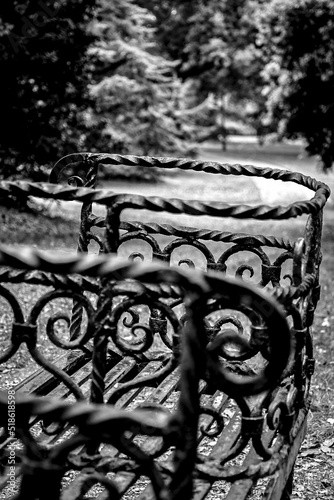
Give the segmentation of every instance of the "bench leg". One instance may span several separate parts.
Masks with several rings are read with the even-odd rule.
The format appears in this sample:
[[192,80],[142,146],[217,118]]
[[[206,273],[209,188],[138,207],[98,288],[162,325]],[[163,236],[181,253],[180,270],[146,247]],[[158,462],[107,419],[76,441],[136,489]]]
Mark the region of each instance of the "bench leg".
[[294,471],[294,467],[293,467],[284,489],[282,493],[281,500],[291,500],[292,496],[293,484]]

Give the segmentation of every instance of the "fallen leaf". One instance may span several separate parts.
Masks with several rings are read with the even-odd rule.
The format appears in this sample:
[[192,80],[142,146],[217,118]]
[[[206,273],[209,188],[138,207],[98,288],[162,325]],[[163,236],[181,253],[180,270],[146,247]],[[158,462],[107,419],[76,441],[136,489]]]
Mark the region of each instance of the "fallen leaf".
[[329,447],[322,444],[321,447],[321,451],[324,453],[328,454],[332,454],[333,452],[332,448]]
[[229,418],[232,418],[233,414],[234,416],[235,411],[230,409],[226,409],[223,413],[223,416],[225,416]]
[[311,457],[320,454],[321,452],[320,448],[310,448],[306,450],[301,452],[300,455],[306,457],[304,456],[309,456]]
[[321,444],[327,447],[332,447],[334,443],[334,437],[332,437],[332,438],[324,440],[325,441]]
[[331,483],[330,482],[326,480],[322,480],[321,483],[324,488],[327,488],[331,486]]
[[321,326],[328,327],[330,326],[329,318],[327,316],[323,321],[321,325]]

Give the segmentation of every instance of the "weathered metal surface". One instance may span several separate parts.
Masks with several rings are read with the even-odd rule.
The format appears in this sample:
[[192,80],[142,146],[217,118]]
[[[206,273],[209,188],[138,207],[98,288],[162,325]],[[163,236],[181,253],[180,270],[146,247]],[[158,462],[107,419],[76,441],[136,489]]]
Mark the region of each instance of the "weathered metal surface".
[[[247,285],[213,275],[205,275],[194,271],[190,274],[172,269],[165,269],[158,266],[144,267],[134,263],[121,263],[102,256],[54,263],[34,252],[21,255],[3,251],[0,255],[0,263],[22,269],[35,267],[40,274],[51,272],[57,276],[66,270],[68,281],[57,280],[57,296],[61,296],[67,288],[73,286],[73,275],[81,274],[86,280],[89,275],[110,280],[110,291],[114,287],[117,279],[120,290],[124,295],[125,286],[120,286],[124,279],[135,279],[134,286],[138,288],[125,302],[113,317],[109,312],[110,299],[106,293],[106,302],[99,303],[100,310],[92,314],[95,318],[99,317],[98,325],[105,338],[116,338],[112,325],[118,323],[124,311],[138,303],[152,303],[156,309],[160,300],[176,296],[177,285],[192,299],[188,306],[188,320],[182,332],[182,350],[180,392],[176,409],[169,417],[163,408],[149,406],[154,403],[161,405],[165,399],[162,385],[152,401],[148,400],[145,416],[145,426],[148,421],[147,415],[152,415],[149,435],[167,436],[168,444],[153,446],[153,454],[156,458],[171,446],[176,448],[171,466],[174,471],[171,482],[157,478],[155,469],[146,472],[150,478],[157,498],[190,498],[192,489],[192,471],[212,480],[223,477],[228,479],[266,475],[279,467],[279,449],[273,453],[261,440],[261,430],[264,424],[263,411],[275,413],[276,387],[284,372],[289,357],[291,334],[284,317],[284,311],[267,295],[262,294]],[[236,375],[223,365],[225,339],[223,334],[218,343],[213,343],[219,334],[208,344],[205,316],[215,310],[220,312],[225,309],[241,310],[256,327],[262,324],[263,333],[267,338],[267,366],[256,374]],[[229,394],[236,402],[239,409],[242,424],[237,433],[237,443],[224,451],[218,446],[219,453],[210,454],[207,460],[202,455],[200,464],[196,465],[199,423],[199,416],[207,411],[201,408],[199,386],[202,379],[207,386]],[[120,397],[129,391],[130,399],[122,401],[127,406],[134,397],[134,390],[168,380],[168,372],[174,385],[176,380],[173,375],[179,355],[179,349],[172,349],[168,363],[167,357],[156,364],[157,373],[148,375],[139,374],[133,381],[124,385],[125,391],[117,391]],[[112,438],[103,430],[101,441],[115,446],[130,455],[130,461],[112,460],[115,467],[133,472],[135,479],[137,469],[145,458],[133,445],[120,443],[117,427],[113,426]],[[250,439],[264,460],[256,466],[240,467],[229,465],[229,461],[241,453]],[[288,430],[284,422],[284,414],[290,413],[287,405],[289,391],[285,390],[285,399],[280,395],[279,406],[283,420],[275,419],[275,427],[283,426],[285,437]],[[61,348],[80,347],[92,337],[83,334],[78,340],[58,343]],[[58,491],[60,478],[69,465],[67,461],[48,479],[54,483],[54,492]],[[88,445],[87,431],[96,442],[98,426],[88,432],[84,423],[84,436],[69,439]],[[169,315],[175,331],[179,336],[181,323],[164,304],[162,308],[165,315]],[[86,421],[87,412],[84,408],[72,406],[73,413],[80,422]],[[41,452],[42,464],[33,466],[34,474],[38,474],[39,467],[51,470],[54,466],[47,466],[45,452]],[[133,432],[132,412],[120,420],[127,430]],[[170,423],[163,430],[151,427],[155,421],[154,415],[160,423],[162,418]],[[60,417],[59,409],[52,420],[62,423],[64,418],[68,422],[69,407],[64,405],[66,417]],[[249,406],[248,400],[250,394],[263,394],[256,405]],[[30,411],[38,415],[39,401],[33,401]],[[21,487],[33,488],[28,473],[27,477]],[[92,387],[99,383],[92,370]],[[137,323],[136,313],[132,312],[135,323],[127,321],[127,327]],[[45,303],[55,292],[50,292],[40,302]],[[219,413],[211,412],[214,421],[220,418]],[[261,343],[251,353],[260,352]],[[115,399],[115,388],[108,397]],[[234,341],[231,331],[227,340]],[[100,475],[89,480],[98,482]],[[144,343],[144,354],[150,345]],[[24,404],[24,415],[30,414]],[[50,455],[58,457],[54,448]],[[101,330],[104,321],[108,328]],[[60,377],[70,391],[71,387]],[[105,387],[113,385],[110,379]],[[172,390],[167,383],[167,393]],[[127,346],[124,354],[130,354]],[[94,306],[85,306],[88,311]],[[29,451],[29,442],[24,439]],[[144,285],[145,281],[155,283]],[[134,459],[139,465],[132,465]],[[237,343],[238,333],[234,333]],[[122,349],[124,345],[115,343]],[[138,348],[134,347],[134,357]],[[43,410],[42,415],[49,413]],[[128,428],[126,422],[131,422]]]
[[[105,488],[97,497],[101,499],[130,493],[134,484],[137,498],[179,499],[204,498],[218,479],[232,484],[226,490],[228,500],[246,498],[260,477],[275,477],[266,495],[279,495],[287,481],[303,436],[314,362],[310,328],[319,293],[321,212],[330,191],[323,183],[296,173],[238,165],[225,165],[168,158],[148,158],[84,153],[65,157],[56,166],[50,179],[68,181],[72,187],[41,184],[0,182],[0,194],[12,193],[83,202],[77,251],[86,253],[91,240],[97,242],[103,255],[56,262],[33,251],[27,254],[0,250],[0,295],[6,299],[14,315],[11,344],[0,357],[0,363],[10,359],[23,342],[41,368],[41,373],[24,384],[26,390],[37,390],[57,400],[17,399],[18,435],[25,447],[22,469],[22,498],[58,498],[62,479],[68,472],[81,471],[76,478],[69,480],[61,498],[81,498],[95,484]],[[195,170],[227,175],[254,175],[298,183],[315,191],[315,198],[285,207],[253,207],[128,195],[94,188],[100,164],[135,164]],[[129,207],[159,212],[261,219],[282,219],[310,213],[304,237],[294,242],[279,237],[236,233],[152,223],[122,221],[122,211]],[[55,297],[71,297],[73,308],[48,318],[46,333],[51,343],[64,353],[58,360],[46,360],[38,346],[39,333],[38,319],[44,309]],[[116,253],[122,244],[138,239],[146,241],[152,250],[153,260],[167,264],[124,262],[109,258],[105,253]],[[167,267],[175,249],[189,244],[203,254],[209,274],[198,272],[191,258],[182,258],[178,264],[187,264],[189,271]],[[258,288],[267,288],[265,292],[242,282],[245,273],[256,274],[253,265],[240,261],[235,273],[237,281],[225,277],[231,258],[241,257],[244,251],[251,252],[260,264]],[[51,286],[25,314],[11,287],[11,283]],[[107,206],[107,219],[96,216],[92,210],[94,202]],[[290,284],[282,287],[282,267],[291,262]],[[58,322],[66,320],[69,341],[58,335]],[[222,246],[221,254],[214,258],[208,245],[212,241]],[[158,239],[160,235],[175,238],[163,247]],[[90,402],[64,403],[58,399],[69,397]],[[143,260],[144,256],[134,248],[129,258]],[[104,228],[104,237],[96,236],[94,228]],[[149,481],[140,488],[139,476],[146,476]],[[47,475],[48,488],[38,483],[43,479]],[[274,259],[266,248],[278,250]],[[35,432],[42,417],[42,433]],[[5,396],[1,394],[0,406],[5,407]],[[7,449],[4,438],[0,450]]]

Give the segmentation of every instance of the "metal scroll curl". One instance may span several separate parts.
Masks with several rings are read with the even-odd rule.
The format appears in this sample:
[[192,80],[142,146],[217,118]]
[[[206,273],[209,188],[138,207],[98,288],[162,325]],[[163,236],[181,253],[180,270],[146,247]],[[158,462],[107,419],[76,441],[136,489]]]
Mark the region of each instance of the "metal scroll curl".
[[[163,260],[164,260],[170,263],[173,257],[173,253],[179,248],[181,248],[184,246],[188,246],[194,248],[198,252],[198,256],[197,260],[203,261],[201,260],[204,259],[207,269],[213,269],[216,267],[216,263],[213,254],[205,244],[192,238],[183,237],[174,240],[167,245],[163,250]],[[197,267],[192,259],[186,257],[182,257],[177,263],[178,266],[185,264],[191,269]]]
[[[225,273],[227,272],[227,262],[229,258],[241,252],[250,252],[256,255],[260,260],[262,267],[260,271],[262,275],[260,282],[256,285],[261,286],[265,286],[269,281],[263,273],[264,266],[270,266],[270,260],[266,253],[259,246],[258,248],[246,245],[235,244],[227,250],[219,257],[218,262],[218,266],[221,271]],[[244,275],[247,270],[251,279],[255,274],[253,266],[246,264],[240,264],[235,273],[235,276],[244,280]]]
[[126,233],[120,236],[119,241],[118,248],[118,252],[123,244],[125,248],[126,243],[140,240],[146,243],[148,248],[145,253],[145,257],[142,253],[137,252],[133,252],[129,255],[129,259],[134,260],[138,258],[143,261],[144,261],[147,254],[157,255],[161,255],[161,250],[159,245],[155,238],[145,232],[135,231],[137,232]]
[[[272,278],[271,280],[274,286],[279,287],[281,278],[282,266],[288,261],[293,258],[293,254],[289,251],[285,252],[284,252],[277,257],[272,266],[272,270],[277,270],[277,273],[270,273],[272,274]],[[291,285],[294,281],[292,274],[286,274],[283,276],[283,280],[288,279]]]
[[[176,339],[175,336],[179,330],[181,324],[175,313],[170,306],[160,300],[148,291],[146,293],[124,298],[118,305],[112,308],[112,302],[110,299],[110,315],[107,320],[106,324],[109,337],[120,351],[126,354],[132,355],[146,353],[152,346],[155,338],[158,334],[165,345],[172,350]],[[156,317],[156,310],[161,312],[160,328],[158,328],[156,318],[153,325],[152,319],[154,311]],[[173,332],[171,337],[167,335],[167,320],[170,322]],[[143,308],[143,306],[147,306],[146,314]]]
[[[196,467],[200,475],[216,479],[230,479],[234,477],[249,477],[252,473],[266,475],[270,467],[274,470],[278,463],[270,460],[275,450],[268,449],[262,440],[265,420],[264,412],[266,400],[284,378],[286,368],[293,351],[289,326],[283,309],[271,296],[240,281],[224,278],[208,273],[205,279],[209,288],[198,295],[190,306],[191,310],[184,334],[181,368],[181,390],[179,406],[179,419],[184,426],[193,429],[198,428],[199,422],[195,417],[191,419],[190,415],[200,415],[202,411],[199,394],[193,391],[197,380],[198,390],[202,379],[209,385],[209,392],[217,390],[227,395],[235,401],[241,412],[241,425],[230,448],[223,453],[200,457],[200,462]],[[225,346],[224,337],[234,341],[239,337],[239,346],[243,348],[248,345],[240,340],[244,338],[240,326],[233,322],[239,331],[225,331],[219,339],[220,327],[231,321],[231,317],[227,317],[225,322],[222,320],[208,337],[207,330],[207,312],[213,312],[215,308],[219,310],[228,309],[242,312],[254,328],[262,329],[268,341],[268,360],[258,372],[240,374],[230,369],[220,360],[221,348]],[[251,439],[256,451],[265,461],[266,466],[260,471],[250,471],[247,466],[233,466],[230,461],[240,455]],[[197,447],[195,436],[192,442],[180,439],[177,457],[181,464]],[[258,351],[260,346],[251,346],[247,355]],[[223,426],[223,419],[216,422],[221,424],[219,431]]]
[[15,321],[13,322],[12,333],[12,346],[2,356],[0,361],[4,362],[14,354],[22,343],[25,343],[31,357],[36,363],[63,383],[78,400],[84,399],[83,393],[78,386],[66,372],[60,368],[54,363],[45,357],[38,346],[38,338],[39,332],[38,321],[40,316],[45,308],[52,300],[62,298],[69,298],[74,299],[81,304],[87,315],[87,324],[76,340],[68,341],[58,337],[55,326],[59,320],[64,321],[69,325],[70,321],[68,316],[62,312],[48,317],[46,325],[46,332],[48,337],[52,344],[61,349],[66,350],[80,349],[86,353],[87,342],[93,337],[94,328],[92,320],[94,309],[90,302],[83,294],[69,290],[54,290],[43,295],[39,298],[33,306],[27,319],[25,321],[20,307],[13,294],[3,287],[0,287],[0,294],[5,297],[13,309]]
[[[175,432],[171,423],[171,416],[161,412],[157,415],[154,411],[147,410],[126,411],[102,405],[89,405],[80,402],[72,404],[55,400],[16,395],[16,437],[20,439],[25,448],[24,459],[21,471],[22,475],[19,498],[24,498],[26,494],[34,498],[48,498],[51,490],[53,499],[61,498],[62,479],[69,470],[82,470],[81,474],[69,487],[66,493],[79,500],[95,484],[102,484],[113,498],[120,496],[116,481],[106,479],[107,473],[120,471],[138,473],[139,470],[149,478],[156,498],[162,500],[168,496],[168,486],[153,458],[172,444],[175,440]],[[28,429],[29,419],[42,418],[50,424],[55,423],[73,428],[73,432],[51,448],[45,447]],[[123,454],[124,458],[116,460],[112,454],[84,456],[75,453],[79,446],[105,444],[110,445]],[[159,443],[156,450],[149,454],[134,443],[132,437],[139,435],[159,438],[163,445]],[[0,392],[0,410],[7,410],[7,394]],[[0,418],[0,427],[6,428],[7,423],[5,418]],[[1,411],[1,416],[7,412]]]
[[57,321],[62,320],[66,322],[68,327],[70,323],[70,319],[65,313],[58,313],[48,318],[46,329],[47,334],[51,342],[58,347],[66,350],[83,348],[85,345],[92,337],[94,330],[92,319],[94,313],[94,309],[88,298],[84,295],[80,293],[63,290],[54,290],[44,295],[40,298],[32,309],[28,321],[29,324],[36,325],[38,317],[39,317],[43,310],[52,300],[60,298],[70,298],[76,300],[86,312],[87,316],[87,326],[84,328],[82,333],[74,340],[67,341],[58,337],[55,328]]
[[[107,286],[101,294],[102,298],[97,310],[96,319],[98,326],[94,338],[92,385],[92,395],[93,401],[103,401],[105,373],[104,367],[106,360],[105,355],[109,341],[112,345],[111,349],[132,357],[140,362],[157,361],[156,370],[149,374],[145,374],[127,382],[119,383],[109,396],[108,403],[115,403],[119,397],[134,388],[145,386],[151,386],[165,377],[176,367],[179,353],[179,333],[182,323],[178,318],[172,307],[161,298],[161,294],[142,285],[138,289],[138,284],[134,279],[126,283],[134,287],[137,283],[137,290],[125,292],[124,288],[119,283],[117,288]],[[121,293],[120,301],[116,303],[116,289]],[[156,349],[150,349],[157,339]],[[159,345],[160,338],[162,341]]]
[[61,184],[66,183],[74,187],[89,186],[94,188],[98,170],[98,163],[92,162],[90,159],[91,154],[87,153],[74,153],[61,158],[54,166],[50,174],[50,178],[49,179],[50,183],[57,183]]
[[[226,370],[219,361],[219,348],[225,344],[224,333],[216,344],[208,343],[206,350],[207,371],[211,374],[210,379],[215,381],[218,389],[233,397],[237,394],[243,396],[256,394],[276,386],[283,374],[292,349],[290,332],[283,309],[269,296],[254,290],[245,284],[240,284],[234,281],[225,279],[225,285],[227,293],[224,293],[224,283],[220,283],[218,279],[210,275],[207,279],[214,289],[212,296],[219,300],[220,306],[229,309],[242,311],[249,319],[251,323],[258,327],[260,318],[268,336],[269,350],[268,363],[260,373],[250,376],[239,376]],[[229,332],[228,337],[238,343],[243,349],[246,345],[241,336],[234,332]]]

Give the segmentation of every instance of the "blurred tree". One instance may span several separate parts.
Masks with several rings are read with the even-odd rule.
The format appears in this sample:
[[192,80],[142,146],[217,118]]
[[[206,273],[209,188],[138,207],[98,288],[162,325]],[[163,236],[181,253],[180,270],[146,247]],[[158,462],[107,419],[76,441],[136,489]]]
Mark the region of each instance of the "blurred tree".
[[[180,78],[184,81],[191,81],[196,92],[192,92],[194,108],[210,99],[210,106],[207,110],[207,130],[199,130],[198,138],[220,137],[224,146],[231,121],[238,129],[240,122],[247,122],[260,133],[263,129],[262,118],[264,107],[261,92],[263,84],[261,73],[262,64],[261,53],[256,45],[256,37],[257,29],[254,16],[259,3],[255,0],[209,0],[205,2],[198,0],[165,0],[161,2],[154,0],[137,0],[141,5],[145,3],[154,15],[158,39],[162,50],[176,61],[176,69]],[[197,123],[200,129],[203,118],[203,107]]]
[[0,2],[0,89],[1,135],[0,151],[1,165],[0,176],[4,178],[19,176],[27,176],[39,181],[46,175],[46,168],[61,156],[78,150],[86,137],[85,112],[90,101],[87,91],[87,83],[91,77],[91,65],[86,57],[87,48],[93,39],[93,35],[87,33],[86,27],[97,0],[43,0],[36,2],[29,0],[15,0]]
[[96,80],[90,87],[90,92],[95,101],[95,107],[91,117],[93,123],[98,123],[102,117],[105,121],[104,135],[109,139],[109,150],[120,152],[128,151],[137,154],[151,155],[173,154],[180,152],[190,152],[186,142],[190,137],[178,111],[181,84],[174,71],[175,63],[164,57],[157,44],[154,18],[149,11],[132,0],[116,0],[112,2],[100,0],[91,29],[98,42],[88,52],[94,59]]
[[267,94],[270,120],[275,123],[279,122],[281,136],[294,139],[300,137],[307,141],[307,151],[312,155],[317,155],[324,170],[330,168],[334,160],[334,15],[333,0],[272,0],[263,5],[259,19],[259,43],[261,43],[266,63],[264,74],[267,82]]
[[156,35],[160,49],[163,53],[176,62],[176,68],[180,74],[182,67],[188,58],[186,50],[187,38],[190,26],[190,20],[197,11],[201,4],[201,0],[136,0],[137,4],[149,10],[153,16],[156,29]]
[[258,129],[257,124],[248,109],[261,111],[261,56],[255,44],[256,38],[256,30],[252,8],[254,3],[247,0],[210,0],[210,2],[201,4],[190,20],[191,26],[187,38],[187,50],[188,59],[183,64],[181,71],[185,77],[198,74],[201,84],[201,93],[212,92],[215,96],[215,111],[213,136],[220,138],[223,148],[226,149],[226,140],[230,127],[228,123],[232,119],[235,125],[242,121],[250,123]]

